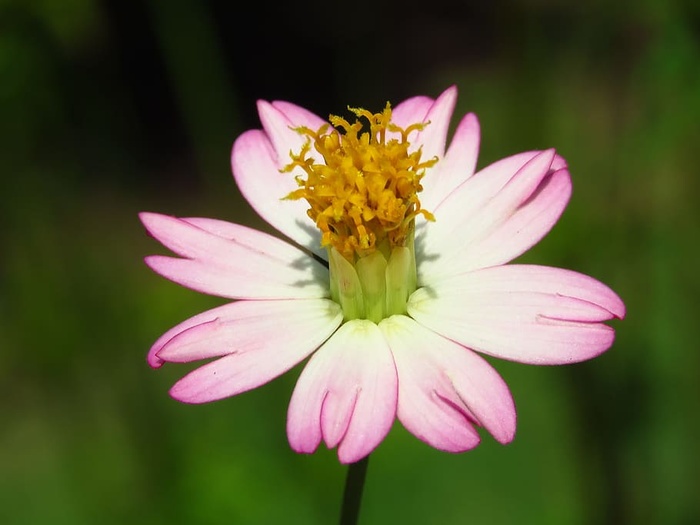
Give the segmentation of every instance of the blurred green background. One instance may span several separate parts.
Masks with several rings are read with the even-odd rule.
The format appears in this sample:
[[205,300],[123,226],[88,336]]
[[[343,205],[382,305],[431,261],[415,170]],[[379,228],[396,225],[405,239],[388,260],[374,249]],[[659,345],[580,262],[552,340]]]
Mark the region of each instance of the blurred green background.
[[135,215],[142,210],[220,218],[268,229],[241,198],[230,176],[229,149],[239,132],[259,125],[255,111],[256,98],[291,100],[325,116],[353,104],[374,109],[419,93],[435,97],[452,83],[459,86],[457,117],[469,110],[479,114],[483,134],[480,166],[521,150],[554,147],[568,159],[574,182],[573,200],[552,233],[522,260],[575,269],[602,279],[621,295],[629,309],[612,350],[591,362],[565,367],[537,367],[492,361],[511,387],[520,413],[516,441],[504,448],[487,435],[478,449],[456,456],[434,451],[397,426],[371,457],[361,523],[456,524],[700,524],[700,395],[698,338],[700,233],[698,149],[700,145],[700,5],[696,2],[643,0],[635,2],[528,0],[487,3],[438,0],[408,8],[405,2],[330,3],[313,0],[287,7],[259,2],[194,1],[0,0],[0,221],[0,524],[335,524],[346,470],[325,447],[310,457],[291,453],[284,432],[287,404],[299,369],[253,392],[205,406],[186,406],[169,399],[167,389],[188,367],[171,365],[152,372],[144,361],[148,347],[164,330],[221,300],[188,291],[149,272],[141,258],[163,249],[146,235]]

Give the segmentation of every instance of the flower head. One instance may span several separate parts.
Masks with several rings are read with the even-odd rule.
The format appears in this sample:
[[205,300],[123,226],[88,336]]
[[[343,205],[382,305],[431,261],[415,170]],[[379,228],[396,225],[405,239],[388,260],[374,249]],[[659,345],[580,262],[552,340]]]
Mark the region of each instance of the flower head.
[[[396,247],[405,247],[412,233],[415,218],[419,213],[432,220],[432,215],[421,208],[418,194],[422,189],[420,182],[427,169],[437,163],[437,157],[421,163],[421,149],[410,149],[409,133],[426,127],[424,123],[415,123],[405,130],[391,122],[391,109],[388,103],[383,113],[373,114],[361,109],[350,109],[359,117],[364,117],[369,124],[369,130],[360,134],[363,124],[359,120],[352,124],[337,116],[331,116],[330,121],[335,127],[330,132],[325,124],[317,132],[303,127],[297,130],[311,140],[303,145],[299,155],[291,154],[292,162],[282,171],[290,171],[299,166],[305,173],[305,178],[297,176],[298,189],[289,194],[290,199],[305,198],[310,207],[307,213],[322,233],[321,245],[335,250],[352,263],[379,250],[387,252]],[[318,162],[312,157],[308,157],[312,143],[320,158]],[[399,133],[401,137],[391,137],[392,133]]]
[[296,384],[288,410],[287,433],[293,450],[311,454],[323,440],[345,464],[360,460],[380,444],[397,418],[412,434],[441,451],[460,452],[476,447],[481,438],[475,427],[483,427],[503,444],[513,440],[517,416],[508,386],[479,353],[531,364],[566,364],[593,358],[611,346],[615,331],[603,322],[625,316],[624,304],[610,288],[587,275],[551,267],[508,263],[538,242],[558,220],[571,195],[571,181],[565,161],[552,150],[525,152],[500,160],[475,173],[480,138],[477,118],[469,113],[460,122],[447,149],[446,139],[457,90],[452,86],[437,98],[415,97],[377,113],[354,108],[355,123],[333,115],[328,122],[288,102],[258,102],[263,130],[248,130],[234,142],[231,165],[238,186],[252,207],[291,243],[239,225],[213,219],[172,217],[144,212],[140,218],[149,232],[179,257],[151,256],[145,260],[154,271],[184,286],[234,301],[190,318],[159,337],[147,356],[152,367],[215,358],[179,380],[170,391],[174,398],[187,403],[202,403],[229,397],[267,383],[310,356]]

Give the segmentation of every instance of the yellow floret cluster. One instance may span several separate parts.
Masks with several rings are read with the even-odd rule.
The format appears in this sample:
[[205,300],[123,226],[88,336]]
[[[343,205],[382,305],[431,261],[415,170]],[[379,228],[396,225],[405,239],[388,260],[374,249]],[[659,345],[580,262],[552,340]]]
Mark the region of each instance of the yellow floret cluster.
[[[282,170],[289,173],[296,167],[302,168],[306,175],[295,177],[300,188],[287,195],[288,199],[306,199],[310,206],[307,213],[322,233],[322,245],[336,250],[352,263],[378,249],[388,253],[393,247],[405,246],[415,218],[419,213],[433,221],[433,215],[422,209],[417,194],[423,189],[420,183],[426,169],[434,165],[438,158],[421,162],[421,149],[410,150],[409,134],[423,129],[424,123],[413,124],[404,129],[391,122],[391,109],[388,103],[383,112],[374,114],[364,109],[349,108],[358,118],[353,124],[338,116],[331,116],[328,123],[316,131],[301,126],[297,131],[309,138],[298,154],[291,153],[292,162]],[[362,117],[369,123],[369,131],[363,131]],[[310,156],[312,146],[321,158]]]

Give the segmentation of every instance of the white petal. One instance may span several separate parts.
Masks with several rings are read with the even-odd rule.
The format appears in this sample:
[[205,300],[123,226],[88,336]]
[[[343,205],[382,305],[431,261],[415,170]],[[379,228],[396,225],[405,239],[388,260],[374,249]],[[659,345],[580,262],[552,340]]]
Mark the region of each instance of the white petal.
[[337,331],[311,358],[300,376],[291,399],[288,415],[287,432],[291,447],[298,452],[309,453],[315,451],[322,438],[330,448],[337,446],[340,462],[351,463],[363,458],[379,445],[391,428],[396,413],[397,397],[397,377],[392,355],[377,325],[367,320],[353,320],[342,325]]
[[166,332],[160,337],[156,341],[149,350],[147,360],[150,366],[154,368],[159,368],[166,362],[158,356],[159,352],[167,342],[177,335],[193,327],[211,322],[222,316],[225,316],[233,303],[223,305],[198,314],[180,323]]
[[515,407],[507,386],[495,370],[484,360],[469,350],[438,335],[405,316],[394,316],[381,322],[380,327],[391,347],[399,375],[399,393],[398,418],[410,432],[438,449],[455,452],[471,449],[479,443],[479,437],[472,424],[483,425],[499,442],[506,443],[512,440],[515,430]]
[[169,340],[158,352],[158,358],[172,362],[185,362],[218,356],[224,356],[197,369],[185,376],[174,385],[170,392],[174,398],[187,403],[204,403],[232,396],[265,384],[288,370],[304,359],[328,338],[342,322],[342,315],[339,306],[330,300],[314,300],[264,301],[242,301],[217,309],[216,318],[184,330]]
[[[482,235],[467,243],[455,243],[450,252],[441,262],[442,274],[448,276],[507,263],[524,253],[541,240],[552,228],[560,218],[571,196],[571,180],[568,170],[564,168],[549,174],[540,183],[536,191],[521,204],[513,213],[503,216],[500,221]],[[439,274],[436,272],[430,276],[431,283],[437,279]]]
[[423,121],[427,123],[424,129],[417,133],[416,137],[409,137],[413,147],[422,149],[421,160],[428,160],[436,157],[439,159],[444,158],[448,130],[455,105],[457,97],[457,90],[454,85],[447,89],[437,98],[429,109]]
[[468,273],[419,289],[409,298],[408,312],[418,322],[444,336],[472,349],[501,358],[533,364],[563,364],[581,361],[594,357],[610,347],[614,338],[614,330],[601,322],[624,315],[624,307],[616,294],[603,284],[588,276],[565,270],[535,266],[508,265],[490,268]]
[[392,122],[401,128],[405,128],[413,124],[424,121],[430,108],[434,103],[434,99],[424,96],[417,96],[405,100],[398,104],[392,110]]
[[158,255],[146,257],[146,262],[155,271],[167,278],[198,291],[229,298],[271,299],[328,297],[328,273],[326,268],[312,257],[289,244],[264,233],[238,225],[210,219],[183,219],[152,213],[143,213],[139,215],[149,233],[171,250],[183,257],[182,259]]
[[454,259],[456,263],[455,271],[468,271],[507,263],[524,253],[540,241],[553,227],[561,216],[569,201],[572,190],[571,180],[568,170],[564,168],[549,174],[540,184],[537,190],[495,229],[472,244],[455,252]]
[[280,173],[281,167],[289,163],[290,159],[287,152],[285,157],[280,158],[272,145],[268,136],[262,130],[251,130],[241,134],[234,144],[231,159],[233,175],[242,194],[258,214],[272,226],[295,242],[325,259],[325,251],[320,244],[320,233],[306,213],[309,207],[305,200],[290,200],[284,198],[298,188],[293,173]]
[[[425,224],[420,236],[416,238],[419,282],[427,285],[441,278],[448,277],[462,270],[462,252],[496,231],[535,196],[543,183],[548,181],[555,155],[552,149],[535,155],[515,172],[506,177],[502,174],[507,170],[498,170],[486,178],[483,173],[477,174],[470,178],[449,195],[435,211],[436,222]],[[492,178],[500,180],[502,184],[494,185],[481,182]]]
[[[273,101],[272,106],[283,114],[293,128],[304,126],[312,130],[317,130],[319,129],[324,125],[329,123],[317,115],[300,106],[284,101]],[[288,152],[281,152],[288,157]]]
[[[185,363],[215,357],[259,351],[284,342],[291,332],[297,338],[300,334],[331,331],[321,341],[325,340],[342,322],[342,312],[338,304],[328,299],[299,299],[294,300],[240,301],[230,303],[195,316],[196,320],[190,319],[174,328],[169,339],[158,347],[157,356],[165,362]],[[285,330],[278,330],[281,323],[285,325]],[[283,355],[286,349],[276,350]]]
[[431,212],[437,209],[438,205],[454,190],[474,174],[478,156],[480,141],[480,128],[477,118],[473,113],[469,113],[462,119],[457,128],[447,151],[434,167],[426,171],[426,175],[422,180],[423,190],[419,195],[422,207]]

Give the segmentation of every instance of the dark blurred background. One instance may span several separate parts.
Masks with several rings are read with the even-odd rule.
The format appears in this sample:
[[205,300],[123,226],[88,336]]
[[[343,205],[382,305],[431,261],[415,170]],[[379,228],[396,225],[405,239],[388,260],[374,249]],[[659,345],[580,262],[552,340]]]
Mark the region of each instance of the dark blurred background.
[[338,514],[345,471],[331,450],[300,457],[289,450],[284,431],[286,408],[299,368],[256,391],[210,405],[185,406],[167,397],[168,387],[188,370],[182,365],[151,371],[144,360],[148,347],[165,329],[221,300],[190,292],[149,272],[141,258],[163,249],[146,235],[135,215],[142,210],[215,217],[267,229],[241,198],[230,175],[229,150],[239,132],[259,125],[254,105],[257,98],[290,100],[325,116],[351,105],[375,109],[419,93],[434,97],[453,83],[460,87],[456,117],[475,110],[483,126],[480,166],[519,151],[553,146],[568,159],[574,182],[573,200],[552,233],[522,260],[575,269],[602,279],[621,295],[629,308],[613,349],[593,361],[567,367],[537,367],[492,361],[511,387],[520,413],[516,440],[504,448],[487,435],[476,450],[456,456],[434,451],[397,426],[372,456],[363,507],[363,523],[518,524],[700,524],[700,397],[698,337],[700,234],[698,148],[700,144],[700,4],[689,0],[593,1],[522,0],[489,3],[437,0],[409,7],[406,2],[329,3],[318,0],[276,6],[266,2],[196,1],[0,0],[0,390],[0,524],[333,524]]

